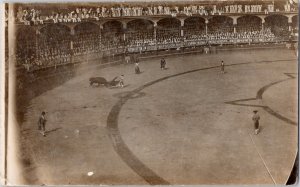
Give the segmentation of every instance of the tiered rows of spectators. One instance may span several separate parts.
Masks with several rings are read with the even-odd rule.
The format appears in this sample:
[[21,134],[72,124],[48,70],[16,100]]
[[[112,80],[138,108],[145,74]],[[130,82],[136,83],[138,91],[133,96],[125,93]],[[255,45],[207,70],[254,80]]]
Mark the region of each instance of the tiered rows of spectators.
[[154,45],[154,28],[153,23],[147,20],[134,20],[136,21],[132,21],[127,24],[127,30],[125,33],[125,41],[126,39],[125,45],[129,46],[130,47],[135,46]]
[[128,52],[141,52],[147,50],[151,50],[162,49],[177,48],[183,46],[183,42],[185,47],[192,46],[210,44],[222,44],[245,43],[261,42],[266,41],[270,42],[274,41],[275,37],[270,28],[265,28],[264,31],[258,30],[240,31],[235,33],[233,32],[210,32],[206,35],[204,31],[194,31],[190,30],[185,36],[181,37],[179,32],[177,30],[168,32],[165,30],[159,32],[156,39],[151,34],[146,31],[145,33],[140,32],[127,34],[128,39],[124,42],[121,38],[108,37],[102,36],[98,33],[80,34],[75,34],[72,38],[64,36],[59,40],[44,39],[41,37],[37,40],[37,44],[33,41],[23,42],[24,45],[20,45],[18,49],[17,61],[23,64],[31,64],[35,66],[50,66],[68,63],[70,63],[71,55],[75,57],[78,56],[90,54],[99,54],[108,50],[119,48],[127,49]]
[[246,16],[238,18],[237,25],[233,25],[233,20],[225,16],[216,16],[211,18],[206,25],[204,18],[190,17],[185,20],[183,26],[178,19],[174,18],[161,19],[155,28],[153,22],[146,20],[138,19],[128,22],[126,28],[121,22],[115,21],[109,21],[104,23],[100,32],[100,26],[93,23],[87,22],[81,23],[76,25],[73,32],[67,27],[60,24],[50,24],[40,30],[40,33],[36,35],[35,31],[32,26],[22,26],[24,30],[20,30],[17,39],[17,63],[22,64],[40,67],[51,66],[73,62],[77,57],[94,56],[98,57],[107,56],[111,56],[128,52],[140,52],[158,50],[178,49],[182,47],[244,43],[275,42],[283,39],[289,34],[287,20],[284,16],[268,16],[263,27],[260,18],[252,16]]
[[260,31],[262,28],[262,26],[260,18],[253,16],[245,16],[240,18],[236,21],[238,22],[236,30],[238,31],[236,32],[241,32],[254,31],[258,31],[256,30]]
[[50,13],[46,11],[37,9],[39,8],[25,7],[19,6],[17,13],[17,20],[26,24],[44,24],[44,22],[58,23],[63,22],[80,22],[85,19],[100,20],[101,18],[114,17],[128,17],[149,16],[166,15],[170,16],[185,15],[189,16],[194,15],[218,15],[236,13],[260,13],[269,14],[269,12],[284,11],[284,12],[297,11],[297,4],[295,4],[291,1],[287,1],[285,4],[277,2],[275,6],[270,0],[269,2],[260,4],[247,4],[247,2],[235,2],[238,4],[232,4],[226,5],[218,3],[215,5],[206,5],[206,6],[197,4],[193,5],[173,5],[171,6],[158,4],[156,5],[150,4],[129,6],[128,4],[116,6],[107,4],[99,7],[92,6],[88,7],[80,7],[68,8],[68,11],[64,10],[60,10]]
[[103,29],[101,33],[101,43],[102,47],[104,50],[108,50],[114,48],[119,47],[124,45],[124,34],[121,23],[116,21],[110,21],[112,22],[107,22],[103,25]]
[[284,38],[288,38],[289,33],[288,28],[288,18],[282,19],[273,19],[267,16],[265,26],[269,28],[271,28],[272,33],[276,36]]
[[37,56],[36,65],[43,66],[48,66],[62,64],[69,63],[71,53],[70,52],[70,45],[69,40],[68,40],[63,39],[56,42],[52,42],[48,41],[39,42],[39,45],[37,51]]
[[18,64],[18,65],[27,64],[31,64],[35,63],[36,48],[35,41],[35,34],[34,30],[30,27],[31,28],[24,28],[24,26],[18,29],[16,33],[16,40],[18,41],[16,45],[16,60]]
[[89,34],[79,34],[75,35],[73,42],[72,41],[73,47],[72,45],[73,49],[74,55],[77,55],[91,53],[98,52],[102,50],[101,41],[101,37],[99,34],[95,34],[91,33]]
[[205,20],[202,18],[192,17],[187,19],[186,18],[184,25],[184,41],[192,42],[195,41],[205,41],[206,39],[206,29]]
[[167,44],[171,45],[175,45],[170,47],[175,47],[175,46],[182,41],[181,36],[181,30],[180,26],[181,24],[179,20],[175,19],[164,19],[160,21],[159,21],[157,25],[156,41],[158,45],[163,45],[163,46]]

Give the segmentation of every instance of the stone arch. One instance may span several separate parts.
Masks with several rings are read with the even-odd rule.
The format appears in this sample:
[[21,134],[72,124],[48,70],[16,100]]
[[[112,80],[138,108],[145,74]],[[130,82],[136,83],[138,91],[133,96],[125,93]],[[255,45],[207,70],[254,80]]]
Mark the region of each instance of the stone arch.
[[184,23],[184,27],[195,27],[204,25],[205,28],[205,18],[201,17],[189,17],[185,19]]
[[159,20],[157,23],[157,37],[158,41],[169,40],[176,39],[174,38],[179,38],[181,35],[181,22],[179,19],[175,18],[166,18]]
[[215,19],[220,20],[224,19],[225,20],[231,20],[233,23],[233,18],[229,16],[221,15],[215,15],[209,18],[210,23],[211,21],[211,20]]
[[73,40],[73,49],[75,52],[88,53],[95,50],[99,48],[101,40],[100,30],[100,26],[97,24],[93,22],[82,22],[74,26],[74,36],[72,42]]
[[56,24],[51,24],[44,27],[43,27],[39,30],[41,35],[43,36],[59,38],[60,37],[63,35],[67,36],[67,38],[70,34],[70,29],[71,31],[70,27],[67,26],[63,24],[58,23]]
[[95,24],[97,23],[89,22],[82,22],[78,24],[74,27],[75,34],[86,33],[99,33],[100,29],[99,25]]
[[286,15],[274,12],[275,13],[273,13],[269,15],[267,15],[265,19],[269,17],[275,16],[284,17],[288,18],[288,16]]
[[136,19],[129,21],[127,24],[127,28],[129,31],[140,30],[149,30],[154,28],[154,24],[153,21],[151,21],[147,19]]
[[214,17],[210,18],[207,27],[208,25],[208,32],[233,32],[233,18],[226,16],[212,16]]
[[40,32],[45,30],[46,29],[50,27],[53,27],[54,25],[62,28],[65,30],[67,30],[71,31],[71,26],[67,24],[61,23],[53,23],[55,24],[50,24],[44,25],[44,26],[39,28],[39,30]]
[[252,31],[260,31],[262,28],[262,19],[260,17],[253,15],[246,15],[239,17],[237,20],[237,28],[236,26],[237,32]]
[[184,32],[184,36],[188,38],[193,36],[194,35],[201,35],[205,34],[206,27],[205,20],[204,18],[200,17],[190,17],[186,19],[185,18],[184,24],[184,28],[183,26]]
[[129,22],[130,23],[133,22],[137,22],[141,21],[145,23],[145,24],[149,24],[147,23],[155,25],[154,24],[154,20],[148,19],[150,18],[142,17],[144,18],[139,18],[131,19],[128,21],[127,22],[127,26]]
[[285,16],[280,14],[273,14],[275,15],[270,15],[265,18],[265,29],[270,29],[273,34],[278,37],[288,37],[289,33],[288,32],[288,17]]
[[115,20],[111,20],[107,21],[102,24],[103,30],[103,32],[122,32],[123,28],[123,23],[119,21]]
[[127,24],[126,39],[128,43],[132,43],[134,40],[139,41],[137,40],[144,41],[145,39],[149,39],[149,40],[153,39],[154,31],[154,23],[151,21],[147,19],[136,19],[129,21]]
[[[57,23],[56,24],[52,24],[48,25],[47,26],[40,29],[40,33],[38,36],[38,44],[39,48],[38,53],[38,57],[40,61],[39,63],[43,64],[43,59],[45,59],[48,55],[48,57],[59,58],[63,55],[67,55],[70,54],[70,47],[71,35],[71,31],[70,27],[66,26],[65,24]],[[48,61],[44,63],[51,63],[47,65],[54,65],[52,61]],[[62,61],[58,60],[60,61],[55,61],[55,65],[57,63],[61,63]]]
[[112,42],[113,44],[114,45],[118,45],[122,42],[123,38],[123,23],[119,21],[113,20],[109,20],[102,24],[103,28],[101,34],[101,42],[106,46],[111,45]]
[[179,19],[175,18],[162,18],[164,19],[160,19],[157,23],[157,28],[160,29],[176,28],[180,28],[181,24],[181,21]]

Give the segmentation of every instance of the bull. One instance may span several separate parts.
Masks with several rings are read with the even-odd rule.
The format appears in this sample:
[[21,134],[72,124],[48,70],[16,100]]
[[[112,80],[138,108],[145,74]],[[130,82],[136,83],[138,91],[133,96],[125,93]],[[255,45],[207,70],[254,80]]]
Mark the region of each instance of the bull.
[[118,77],[116,77],[110,81],[108,81],[103,77],[92,77],[88,80],[90,81],[90,86],[91,86],[95,84],[97,84],[97,86],[104,85],[102,86],[109,87],[115,87],[119,85],[120,84],[120,80],[118,80]]

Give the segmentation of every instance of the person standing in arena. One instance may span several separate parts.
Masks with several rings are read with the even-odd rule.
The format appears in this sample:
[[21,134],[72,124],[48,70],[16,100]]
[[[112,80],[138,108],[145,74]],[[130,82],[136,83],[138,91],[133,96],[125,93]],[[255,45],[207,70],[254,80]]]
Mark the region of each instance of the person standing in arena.
[[39,129],[41,134],[44,136],[45,136],[45,131],[46,119],[45,114],[47,114],[43,111],[41,114],[40,118],[39,116],[38,125],[38,129]]
[[162,69],[163,71],[164,58],[162,58],[160,62],[161,71]]
[[225,66],[223,60],[221,63],[221,73],[223,73],[224,75],[225,71]]
[[137,60],[135,63],[135,72],[136,74],[140,74],[139,62]]
[[260,117],[258,113],[257,112],[259,111],[255,110],[253,112],[254,114],[252,118],[253,122],[254,122],[255,134],[256,136],[258,134],[259,130],[259,123]]
[[164,58],[162,58],[161,61],[160,65],[161,63],[161,70],[164,70],[166,65],[166,62]]
[[130,57],[128,53],[125,53],[125,61],[127,65],[130,61]]
[[124,75],[121,75],[119,78],[119,85],[122,89],[124,86]]

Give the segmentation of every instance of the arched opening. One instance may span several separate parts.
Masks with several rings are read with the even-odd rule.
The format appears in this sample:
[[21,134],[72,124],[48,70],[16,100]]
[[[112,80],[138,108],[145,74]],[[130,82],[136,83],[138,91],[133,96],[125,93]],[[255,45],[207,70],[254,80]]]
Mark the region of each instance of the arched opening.
[[70,34],[70,28],[65,25],[61,24],[57,23],[59,24],[51,24],[44,27],[40,29],[40,33],[45,36],[49,36],[51,38],[57,38],[57,39],[61,37],[62,36],[67,36],[67,38]]
[[208,32],[209,34],[224,33],[232,33],[234,29],[233,28],[233,22],[232,18],[225,16],[215,16],[210,19],[208,23]]
[[101,50],[101,44],[100,46],[101,39],[100,32],[100,28],[97,24],[89,22],[84,22],[77,25],[76,25],[74,29],[75,33],[73,41],[73,51],[75,55],[79,54],[92,53]]
[[123,26],[121,22],[117,21],[108,21],[103,24],[103,29],[101,33],[101,37],[102,45],[107,48],[109,48],[121,45],[123,44]]
[[100,28],[97,24],[90,22],[83,22],[79,24],[74,27],[75,34],[81,34],[81,33],[86,34],[93,33],[91,34],[95,33],[99,33],[100,29]]
[[136,19],[138,20],[134,20],[127,23],[126,42],[127,45],[145,45],[153,42],[153,38],[154,28],[153,22],[143,19]]
[[33,27],[29,26],[17,26],[16,29],[16,52],[15,50],[16,57],[16,61],[17,65],[30,64],[34,65],[35,64],[37,48],[36,47],[36,31]]
[[275,36],[277,38],[284,39],[288,39],[289,35],[288,26],[288,18],[282,15],[271,15],[265,18],[265,29],[269,29]]
[[57,64],[68,63],[69,61],[69,57],[71,52],[70,47],[71,34],[70,33],[70,28],[64,25],[60,24],[52,24],[45,27],[43,27],[40,31],[40,33],[38,39],[38,44],[39,48],[38,52],[39,66],[52,66]]
[[269,28],[266,28],[262,29],[262,19],[257,16],[250,15],[246,15],[241,17],[237,19],[237,24],[235,37],[238,39],[237,42],[258,43],[264,41],[268,42],[272,42],[273,41],[275,37],[274,35]]
[[243,16],[237,19],[237,24],[236,31],[240,33],[243,32],[250,32],[261,31],[262,27],[262,23],[261,18],[257,17],[258,16],[247,15],[245,16]]
[[184,23],[184,33],[185,39],[194,39],[205,38],[205,19],[201,17],[189,17],[191,18],[187,18]]
[[157,38],[156,38],[158,43],[168,43],[172,42],[173,43],[179,41],[180,41],[180,37],[181,33],[180,29],[181,23],[178,19],[174,18],[165,18],[157,22]]

